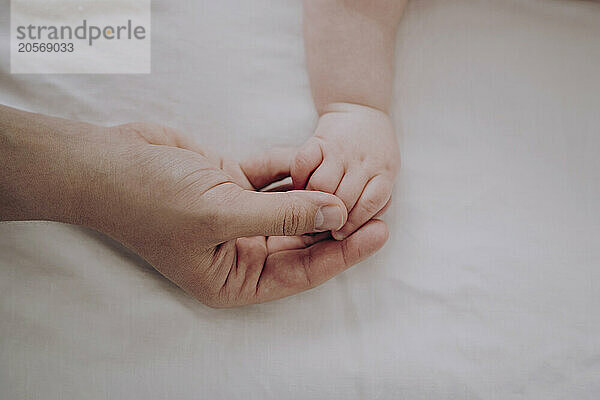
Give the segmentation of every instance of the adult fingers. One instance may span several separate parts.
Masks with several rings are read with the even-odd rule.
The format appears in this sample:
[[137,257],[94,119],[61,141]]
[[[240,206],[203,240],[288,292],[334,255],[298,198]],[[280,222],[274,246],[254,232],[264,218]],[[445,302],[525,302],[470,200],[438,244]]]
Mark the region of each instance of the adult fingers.
[[331,239],[331,235],[330,232],[323,232],[309,235],[291,236],[272,236],[267,238],[267,248],[270,254],[280,251],[306,248],[322,240]]
[[314,287],[319,285],[348,268],[368,257],[382,247],[388,237],[388,232],[385,222],[378,220],[370,221],[349,237],[342,241],[327,240],[319,242],[305,249],[291,250],[269,254],[257,282],[255,302],[264,302],[288,296]]
[[339,229],[343,226],[347,218],[347,211],[342,201],[333,195],[320,192],[308,191],[296,191],[267,193],[247,190],[240,190],[233,193],[228,200],[219,205],[217,226],[218,230],[214,237],[220,241],[225,241],[240,237],[255,236],[295,236],[308,233]]

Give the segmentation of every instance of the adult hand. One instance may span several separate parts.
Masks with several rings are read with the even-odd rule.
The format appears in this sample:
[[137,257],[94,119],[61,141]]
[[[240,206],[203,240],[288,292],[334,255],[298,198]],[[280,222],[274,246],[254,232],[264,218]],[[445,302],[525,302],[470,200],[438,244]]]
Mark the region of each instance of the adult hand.
[[336,197],[327,193],[299,191],[264,193],[257,190],[288,175],[292,153],[278,151],[240,165],[210,153],[174,130],[157,125],[136,123],[107,128],[37,115],[0,106],[0,164],[6,174],[0,176],[0,220],[44,219],[85,225],[111,236],[140,255],[164,275],[200,301],[212,307],[230,307],[267,301],[290,295],[318,285],[378,250],[387,239],[387,229],[382,221],[372,220],[343,241],[334,241],[328,233],[300,236],[305,233],[339,229],[347,220],[345,205]]

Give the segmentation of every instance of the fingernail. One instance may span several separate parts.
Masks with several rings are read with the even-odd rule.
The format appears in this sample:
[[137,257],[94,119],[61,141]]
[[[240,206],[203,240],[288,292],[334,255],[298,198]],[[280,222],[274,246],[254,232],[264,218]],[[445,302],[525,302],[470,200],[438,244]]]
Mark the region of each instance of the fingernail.
[[342,226],[344,217],[342,209],[338,206],[326,206],[319,208],[315,216],[315,229],[322,231],[339,229]]
[[340,241],[345,239],[346,235],[344,234],[340,231],[333,231],[332,233],[332,237],[336,240]]

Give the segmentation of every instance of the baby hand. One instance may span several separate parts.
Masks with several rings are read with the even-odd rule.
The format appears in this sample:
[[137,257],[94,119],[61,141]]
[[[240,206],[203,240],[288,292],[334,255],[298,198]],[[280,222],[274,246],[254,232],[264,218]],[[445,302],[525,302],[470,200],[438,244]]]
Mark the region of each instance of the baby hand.
[[398,146],[390,118],[386,113],[366,106],[344,103],[335,103],[327,107],[326,111],[320,118],[314,135],[301,147],[291,165],[291,175],[295,188],[321,191],[334,194],[344,202],[349,214],[347,221],[339,230],[331,232],[336,240],[342,240],[370,220],[383,212],[390,200],[394,180],[400,164],[400,159]]

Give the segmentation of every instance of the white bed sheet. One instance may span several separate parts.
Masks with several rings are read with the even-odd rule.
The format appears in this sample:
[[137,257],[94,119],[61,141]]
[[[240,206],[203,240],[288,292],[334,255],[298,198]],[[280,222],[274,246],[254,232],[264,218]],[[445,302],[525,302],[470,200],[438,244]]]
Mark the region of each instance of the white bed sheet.
[[[600,110],[600,3],[585,1],[527,0],[412,0],[399,32],[394,114],[402,149],[403,167],[387,219],[392,234],[388,245],[374,257],[314,290],[281,301],[233,310],[211,310],[188,297],[133,255],[102,235],[78,227],[49,223],[0,223],[0,399],[166,399],[375,399],[597,399],[600,395]],[[166,1],[153,3],[151,75],[8,75],[8,0],[0,0],[1,46],[0,103],[39,112],[104,124],[143,120],[175,126],[237,159],[268,146],[300,144],[308,137],[315,122],[303,57],[299,1]]]

